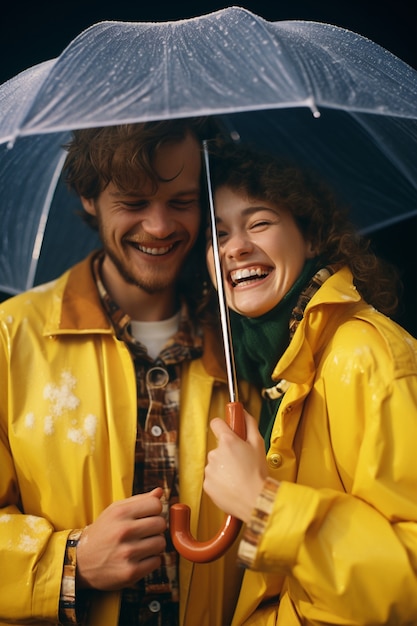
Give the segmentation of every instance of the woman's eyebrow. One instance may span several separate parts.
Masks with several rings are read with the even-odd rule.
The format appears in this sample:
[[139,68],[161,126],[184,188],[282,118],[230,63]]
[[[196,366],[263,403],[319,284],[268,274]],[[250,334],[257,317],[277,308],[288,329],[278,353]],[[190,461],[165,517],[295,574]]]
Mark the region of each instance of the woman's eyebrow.
[[253,206],[253,205],[242,210],[242,214],[246,216],[257,212],[264,211],[276,214],[276,211],[270,207],[263,205],[257,205]]
[[[263,211],[269,212],[275,215],[277,214],[277,211],[276,211],[270,207],[268,207],[263,205],[259,205],[253,206],[251,205],[241,210],[241,214],[245,217],[249,216],[255,213]],[[216,215],[215,216],[215,220],[216,224],[221,223],[226,218],[222,218]]]

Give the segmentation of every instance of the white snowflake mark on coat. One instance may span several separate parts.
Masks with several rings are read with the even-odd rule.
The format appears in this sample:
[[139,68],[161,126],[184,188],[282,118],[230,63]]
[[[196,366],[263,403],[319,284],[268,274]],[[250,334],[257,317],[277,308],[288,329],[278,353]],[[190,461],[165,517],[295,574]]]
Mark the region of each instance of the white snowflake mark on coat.
[[25,417],[24,419],[26,427],[29,428],[33,428],[35,424],[35,417],[33,412],[29,412]]
[[19,538],[18,547],[22,552],[26,552],[30,553],[35,552],[39,543],[39,538],[26,534],[22,534]]
[[20,534],[17,543],[18,547],[22,552],[31,553],[36,552],[43,541],[44,533],[49,527],[49,525],[45,519],[32,515],[23,516],[24,528]]
[[26,523],[33,531],[38,532],[43,532],[46,524],[44,519],[34,515],[28,515],[24,518]]
[[95,435],[97,426],[97,417],[91,414],[90,414],[85,417],[83,424],[81,428],[77,428],[73,427],[68,430],[68,437],[71,441],[75,443],[82,444],[88,439],[94,440]]
[[[81,402],[75,393],[75,389],[77,384],[77,378],[68,370],[63,370],[59,376],[59,383],[49,382],[43,387],[43,397],[50,403],[48,413],[42,417],[44,435],[51,436],[55,434],[57,425],[59,418],[63,418],[64,423],[67,421],[69,412],[76,412],[67,431],[67,439],[73,443],[81,445],[88,441],[93,446],[97,428],[98,418],[92,414],[88,414],[82,418],[79,414],[79,410]],[[24,421],[26,428],[30,429],[34,428],[38,420],[33,412],[29,412],[24,416]]]
[[51,383],[49,383],[45,386],[43,394],[44,398],[50,400],[51,404],[51,411],[54,416],[60,416],[66,410],[73,410],[77,408],[80,402],[73,392],[76,385],[76,378],[68,371],[62,371],[60,379],[62,384],[58,385]]
[[44,430],[45,434],[50,435],[54,434],[54,428],[53,417],[49,415],[45,417],[44,422]]

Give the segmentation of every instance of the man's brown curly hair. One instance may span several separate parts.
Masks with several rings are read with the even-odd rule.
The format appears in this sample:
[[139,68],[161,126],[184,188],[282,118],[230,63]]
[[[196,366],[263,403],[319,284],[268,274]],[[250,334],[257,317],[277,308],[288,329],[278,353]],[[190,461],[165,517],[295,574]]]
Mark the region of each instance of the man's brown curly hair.
[[168,120],[83,129],[73,131],[72,139],[63,147],[68,151],[63,168],[66,184],[80,196],[95,200],[111,181],[123,192],[137,191],[143,181],[151,181],[156,188],[160,181],[153,167],[154,154],[162,144],[180,142],[190,133],[200,140],[216,137],[221,130],[214,118],[203,117]]

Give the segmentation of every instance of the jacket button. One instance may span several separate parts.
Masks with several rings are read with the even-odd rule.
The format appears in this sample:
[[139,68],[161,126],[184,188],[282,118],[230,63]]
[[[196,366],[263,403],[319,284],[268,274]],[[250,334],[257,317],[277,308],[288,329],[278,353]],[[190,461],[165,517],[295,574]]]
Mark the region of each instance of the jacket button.
[[149,610],[153,613],[158,613],[161,609],[161,607],[160,602],[159,602],[155,600],[151,602],[150,602],[148,606]]
[[153,425],[151,429],[151,431],[152,435],[156,437],[160,437],[162,433],[162,428],[158,425]]
[[282,464],[282,458],[281,454],[277,453],[271,453],[267,458],[267,462],[269,466],[270,467],[274,469],[279,468]]

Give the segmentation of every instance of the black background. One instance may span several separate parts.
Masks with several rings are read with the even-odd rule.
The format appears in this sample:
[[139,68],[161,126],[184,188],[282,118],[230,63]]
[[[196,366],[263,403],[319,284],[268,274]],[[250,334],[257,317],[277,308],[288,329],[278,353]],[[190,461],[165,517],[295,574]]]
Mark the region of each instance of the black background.
[[[376,3],[372,0],[298,0],[249,2],[182,2],[173,0],[163,3],[153,0],[128,1],[116,0],[112,3],[95,1],[78,1],[38,2],[34,1],[30,3],[7,2],[7,12],[3,9],[0,30],[0,83],[31,66],[59,55],[69,42],[83,30],[95,23],[104,20],[141,21],[161,21],[182,19],[204,14],[232,5],[241,6],[271,21],[298,19],[318,21],[340,26],[361,34],[381,45],[413,67],[417,69],[417,0],[381,0]],[[400,269],[405,288],[397,320],[417,337],[417,218],[412,218],[372,234],[373,246],[377,253],[394,263]]]

